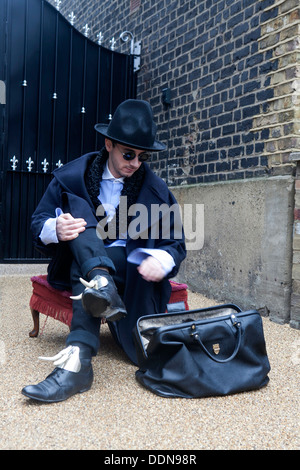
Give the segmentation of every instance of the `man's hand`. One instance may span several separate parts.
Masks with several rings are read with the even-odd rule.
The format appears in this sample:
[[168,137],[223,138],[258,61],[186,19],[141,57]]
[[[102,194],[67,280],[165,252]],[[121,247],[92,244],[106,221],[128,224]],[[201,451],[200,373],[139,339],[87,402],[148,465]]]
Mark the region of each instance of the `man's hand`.
[[57,237],[59,241],[69,241],[74,239],[78,237],[79,233],[83,232],[85,229],[86,221],[81,218],[73,218],[71,214],[66,213],[59,216],[56,221],[56,229]]
[[150,256],[143,260],[143,261],[138,267],[137,269],[141,276],[147,281],[158,282],[162,280],[165,276],[165,273],[161,264],[158,260],[151,256]]

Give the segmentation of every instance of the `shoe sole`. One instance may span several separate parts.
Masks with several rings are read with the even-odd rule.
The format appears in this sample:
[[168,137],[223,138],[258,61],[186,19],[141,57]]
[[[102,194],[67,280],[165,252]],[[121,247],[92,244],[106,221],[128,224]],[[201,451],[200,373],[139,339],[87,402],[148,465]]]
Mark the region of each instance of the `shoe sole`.
[[119,311],[114,312],[111,314],[105,317],[107,322],[114,322],[118,321],[127,316],[127,312],[125,311],[121,311],[117,310]]
[[83,295],[82,299],[82,303],[85,310],[88,313],[95,317],[105,317],[105,312],[109,305],[108,301],[106,299],[99,297],[94,297],[96,296],[92,293],[87,292]]
[[33,399],[33,400],[45,403],[55,403],[64,401],[79,393],[83,393],[90,390],[91,386],[90,386],[86,388],[78,391],[69,396],[65,398],[48,400],[36,397],[31,395],[27,393],[22,390],[21,393],[28,398]]
[[115,309],[109,314],[110,303],[105,299],[100,297],[96,297],[93,293],[86,292],[82,299],[82,303],[84,308],[87,313],[96,318],[104,318],[108,321],[118,321],[126,316],[127,314],[126,310]]

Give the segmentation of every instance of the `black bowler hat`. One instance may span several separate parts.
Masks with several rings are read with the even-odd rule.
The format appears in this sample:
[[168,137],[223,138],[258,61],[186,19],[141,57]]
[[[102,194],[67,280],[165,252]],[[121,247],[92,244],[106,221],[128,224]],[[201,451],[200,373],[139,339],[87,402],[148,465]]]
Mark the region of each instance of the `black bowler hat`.
[[118,106],[110,123],[108,124],[96,124],[94,129],[107,138],[137,149],[153,151],[160,151],[166,149],[165,145],[155,140],[156,132],[156,125],[153,119],[153,114],[152,109],[149,103],[141,100],[130,99],[123,102]]

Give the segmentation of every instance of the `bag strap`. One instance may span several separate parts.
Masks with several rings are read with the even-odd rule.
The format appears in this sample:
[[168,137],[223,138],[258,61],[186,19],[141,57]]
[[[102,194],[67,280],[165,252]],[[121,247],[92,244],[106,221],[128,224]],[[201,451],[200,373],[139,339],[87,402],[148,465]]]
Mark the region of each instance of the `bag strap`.
[[[195,330],[191,335],[209,357],[216,362],[221,363],[225,363],[230,361],[235,358],[239,350],[241,343],[241,338],[242,334],[241,329],[241,324],[234,315],[231,315],[231,320],[233,324],[236,328],[237,330],[237,339],[236,343],[235,348],[231,356],[225,359],[219,359],[213,356],[206,348],[201,340],[200,335],[199,337],[199,332]],[[194,324],[194,328],[196,328],[195,326]]]

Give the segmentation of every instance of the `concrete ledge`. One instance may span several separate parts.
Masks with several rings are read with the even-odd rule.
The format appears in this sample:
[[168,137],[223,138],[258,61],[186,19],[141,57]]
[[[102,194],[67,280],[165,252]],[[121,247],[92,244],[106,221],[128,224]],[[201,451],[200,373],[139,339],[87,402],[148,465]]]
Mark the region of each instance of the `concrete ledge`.
[[11,264],[7,264],[3,263],[5,264],[0,264],[0,277],[20,275],[22,275],[30,277],[36,275],[43,274],[47,274],[47,264]]
[[287,323],[290,318],[291,279],[292,259],[292,238],[294,195],[294,178],[290,176],[273,177],[223,182],[171,188],[180,205],[189,204],[204,204],[204,244],[202,249],[197,251],[189,251],[180,271],[180,280],[187,283],[190,289],[220,301],[230,301],[245,309],[254,308],[259,309],[263,315],[269,315],[272,320],[278,323]]

